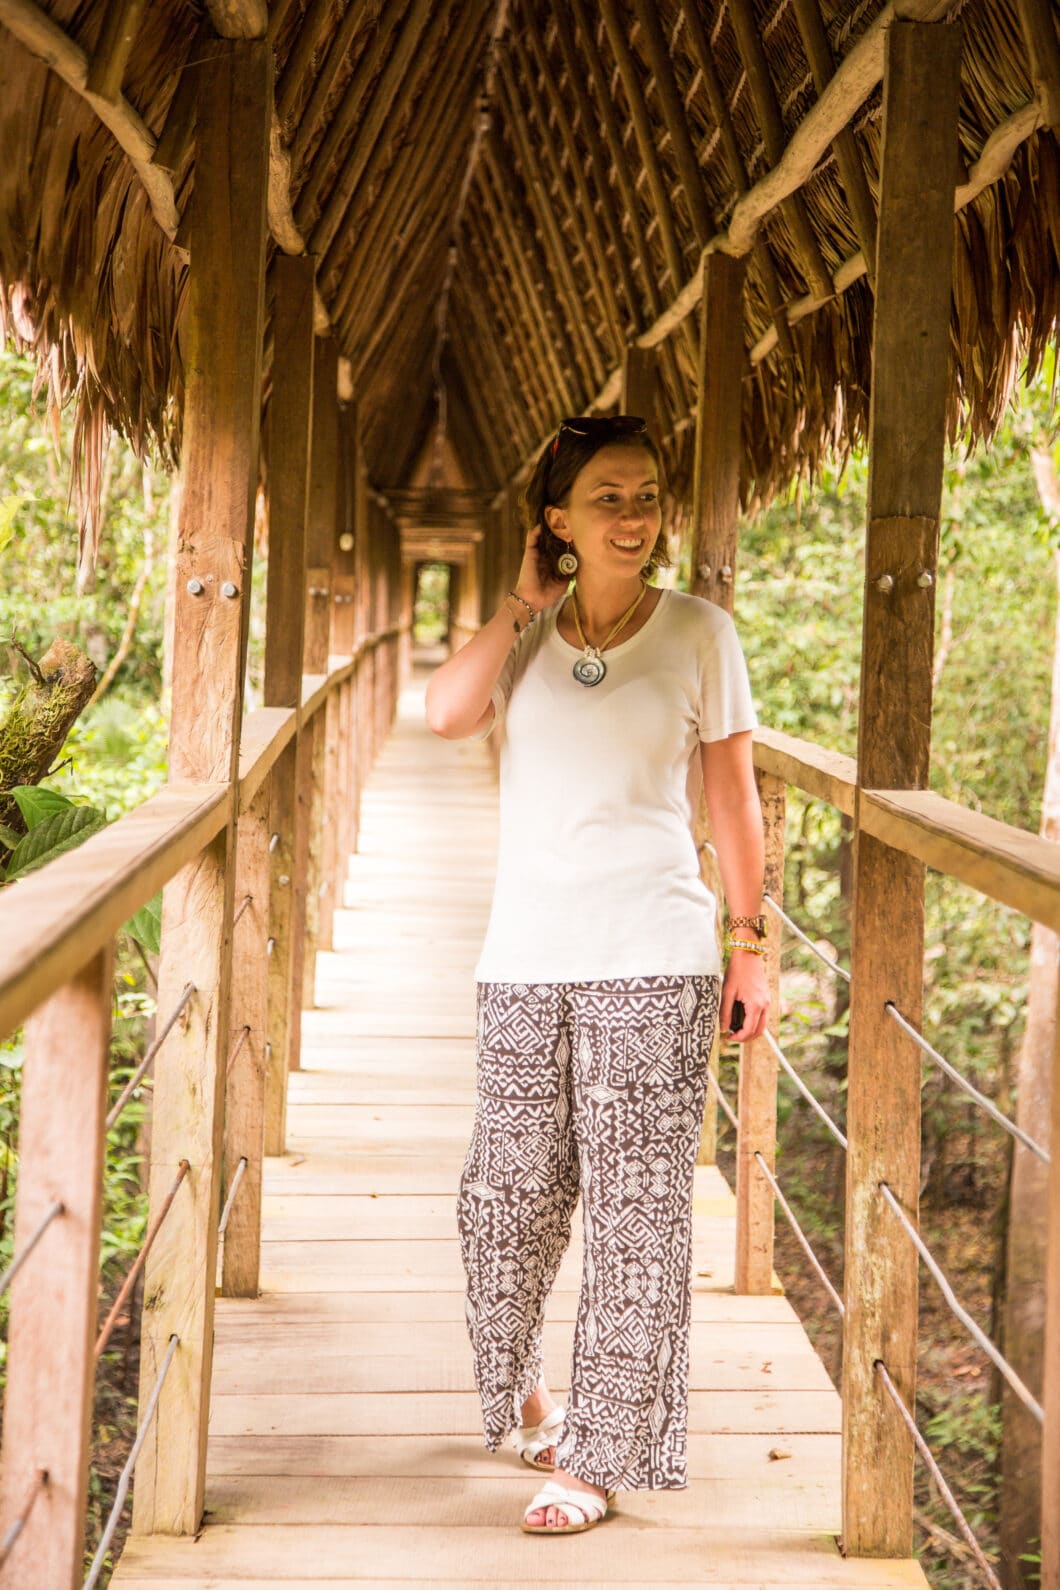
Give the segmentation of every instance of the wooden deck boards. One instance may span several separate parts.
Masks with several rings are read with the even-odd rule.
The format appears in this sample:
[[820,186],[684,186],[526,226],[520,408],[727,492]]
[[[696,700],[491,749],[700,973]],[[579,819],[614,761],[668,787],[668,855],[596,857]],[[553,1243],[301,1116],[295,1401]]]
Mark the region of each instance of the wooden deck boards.
[[[399,723],[377,762],[364,798],[360,853],[351,860],[346,909],[336,915],[333,951],[319,956],[316,1008],[304,1014],[303,1071],[290,1077],[288,1152],[265,1166],[261,1298],[218,1299],[206,1517],[198,1538],[130,1537],[113,1580],[128,1590],[173,1590],[253,1583],[305,1590],[317,1584],[516,1587],[690,1584],[860,1590],[924,1590],[918,1563],[844,1560],[838,1551],[840,1407],[837,1395],[785,1297],[733,1295],[733,1198],[714,1168],[697,1170],[688,1491],[622,1494],[606,1525],[585,1535],[546,1542],[516,1528],[537,1478],[509,1452],[490,1456],[483,1447],[465,1328],[454,1200],[473,1105],[475,1009],[472,970],[488,912],[496,821],[494,782],[484,746],[435,740],[422,723],[422,679],[405,691]],[[555,1390],[566,1389],[581,1256],[575,1237],[550,1302],[545,1352]]]

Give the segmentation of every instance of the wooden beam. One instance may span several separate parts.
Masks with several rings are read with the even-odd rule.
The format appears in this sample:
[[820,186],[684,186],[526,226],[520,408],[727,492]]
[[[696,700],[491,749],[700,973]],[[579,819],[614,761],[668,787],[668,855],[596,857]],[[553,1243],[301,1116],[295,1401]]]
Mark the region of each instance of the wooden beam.
[[26,1024],[21,1082],[19,1165],[13,1249],[17,1255],[56,1201],[63,1207],[41,1238],[42,1246],[12,1280],[0,1492],[0,1516],[5,1534],[22,1513],[39,1469],[47,1475],[5,1565],[5,1583],[70,1590],[82,1583],[84,1532],[96,1367],[95,1355],[109,1046],[113,992],[113,949],[109,943],[38,1008]]
[[627,347],[624,352],[621,412],[644,417],[654,438],[658,390],[658,362],[655,350],[641,349],[634,344]]
[[[315,347],[313,307],[315,276],[312,260],[277,258],[273,264],[273,386],[269,412],[269,556],[267,573],[264,699],[269,706],[301,708],[307,553],[306,544]],[[308,781],[312,747],[308,735],[300,732],[278,761],[271,782],[269,874],[269,931],[267,1025],[265,1052],[264,1151],[275,1156],[285,1151],[287,1075],[300,1061],[302,984],[297,949],[304,932],[304,888],[298,888],[298,858],[305,852],[304,830],[308,814],[298,795]]]
[[[258,464],[268,165],[271,50],[265,41],[221,43],[199,73],[198,151],[191,212],[191,263],[186,320],[186,393],[170,752],[171,777],[232,782],[237,778]],[[158,1213],[180,1159],[192,1168],[146,1261],[140,1376],[143,1409],[173,1333],[180,1338],[179,1356],[161,1391],[154,1423],[136,1468],[134,1522],[136,1532],[193,1534],[202,1520],[213,1335],[214,1289],[230,1003],[230,945],[235,877],[232,830],[226,829],[164,890],[159,1009],[172,1009],[188,980],[197,988],[184,1025],[170,1036],[156,1064],[149,1204],[152,1218]]]
[[924,865],[879,840],[861,826],[861,790],[926,788],[930,746],[935,571],[949,392],[950,309],[954,235],[953,188],[960,78],[961,27],[896,21],[887,34],[879,239],[872,363],[868,515],[855,818],[847,1132],[843,1394],[843,1543],[848,1555],[903,1557],[911,1554],[914,1447],[874,1368],[882,1359],[907,1407],[916,1407],[918,1256],[879,1193],[885,1181],[914,1223],[918,1220],[921,1053],[887,1016],[884,1004],[892,1000],[914,1026],[922,1021]]
[[1060,1003],[1058,999],[1054,1033],[1054,1051],[1051,1084],[1046,1259],[1044,1307],[1043,1377],[1042,1396],[1044,1411],[1041,1466],[1041,1590],[1060,1590],[1060,1420]]

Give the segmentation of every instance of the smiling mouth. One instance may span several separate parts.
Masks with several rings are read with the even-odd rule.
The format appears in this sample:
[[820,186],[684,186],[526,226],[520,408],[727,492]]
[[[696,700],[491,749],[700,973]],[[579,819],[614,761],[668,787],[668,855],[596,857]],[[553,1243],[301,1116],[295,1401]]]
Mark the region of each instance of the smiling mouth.
[[626,538],[618,539],[612,538],[612,545],[616,546],[619,550],[637,551],[644,545],[644,538]]

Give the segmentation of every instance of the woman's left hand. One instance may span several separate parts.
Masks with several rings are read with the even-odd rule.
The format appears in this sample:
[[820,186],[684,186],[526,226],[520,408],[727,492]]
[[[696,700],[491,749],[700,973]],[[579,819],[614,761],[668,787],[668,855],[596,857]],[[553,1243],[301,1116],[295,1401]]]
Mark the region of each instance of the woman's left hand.
[[[760,1036],[766,1028],[769,1011],[770,995],[764,957],[755,953],[732,949],[723,982],[720,1011],[721,1032],[739,1044]],[[735,1033],[729,1031],[733,1003],[739,999],[744,1007],[743,1025]]]

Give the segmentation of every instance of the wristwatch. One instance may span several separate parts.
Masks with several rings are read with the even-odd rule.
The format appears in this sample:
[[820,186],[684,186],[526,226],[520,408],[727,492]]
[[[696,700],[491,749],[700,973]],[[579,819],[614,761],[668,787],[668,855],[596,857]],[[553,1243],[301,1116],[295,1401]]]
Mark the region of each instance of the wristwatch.
[[731,936],[733,929],[744,929],[748,928],[754,931],[760,940],[764,940],[767,935],[767,919],[763,913],[756,916],[730,916],[727,923],[727,929]]

